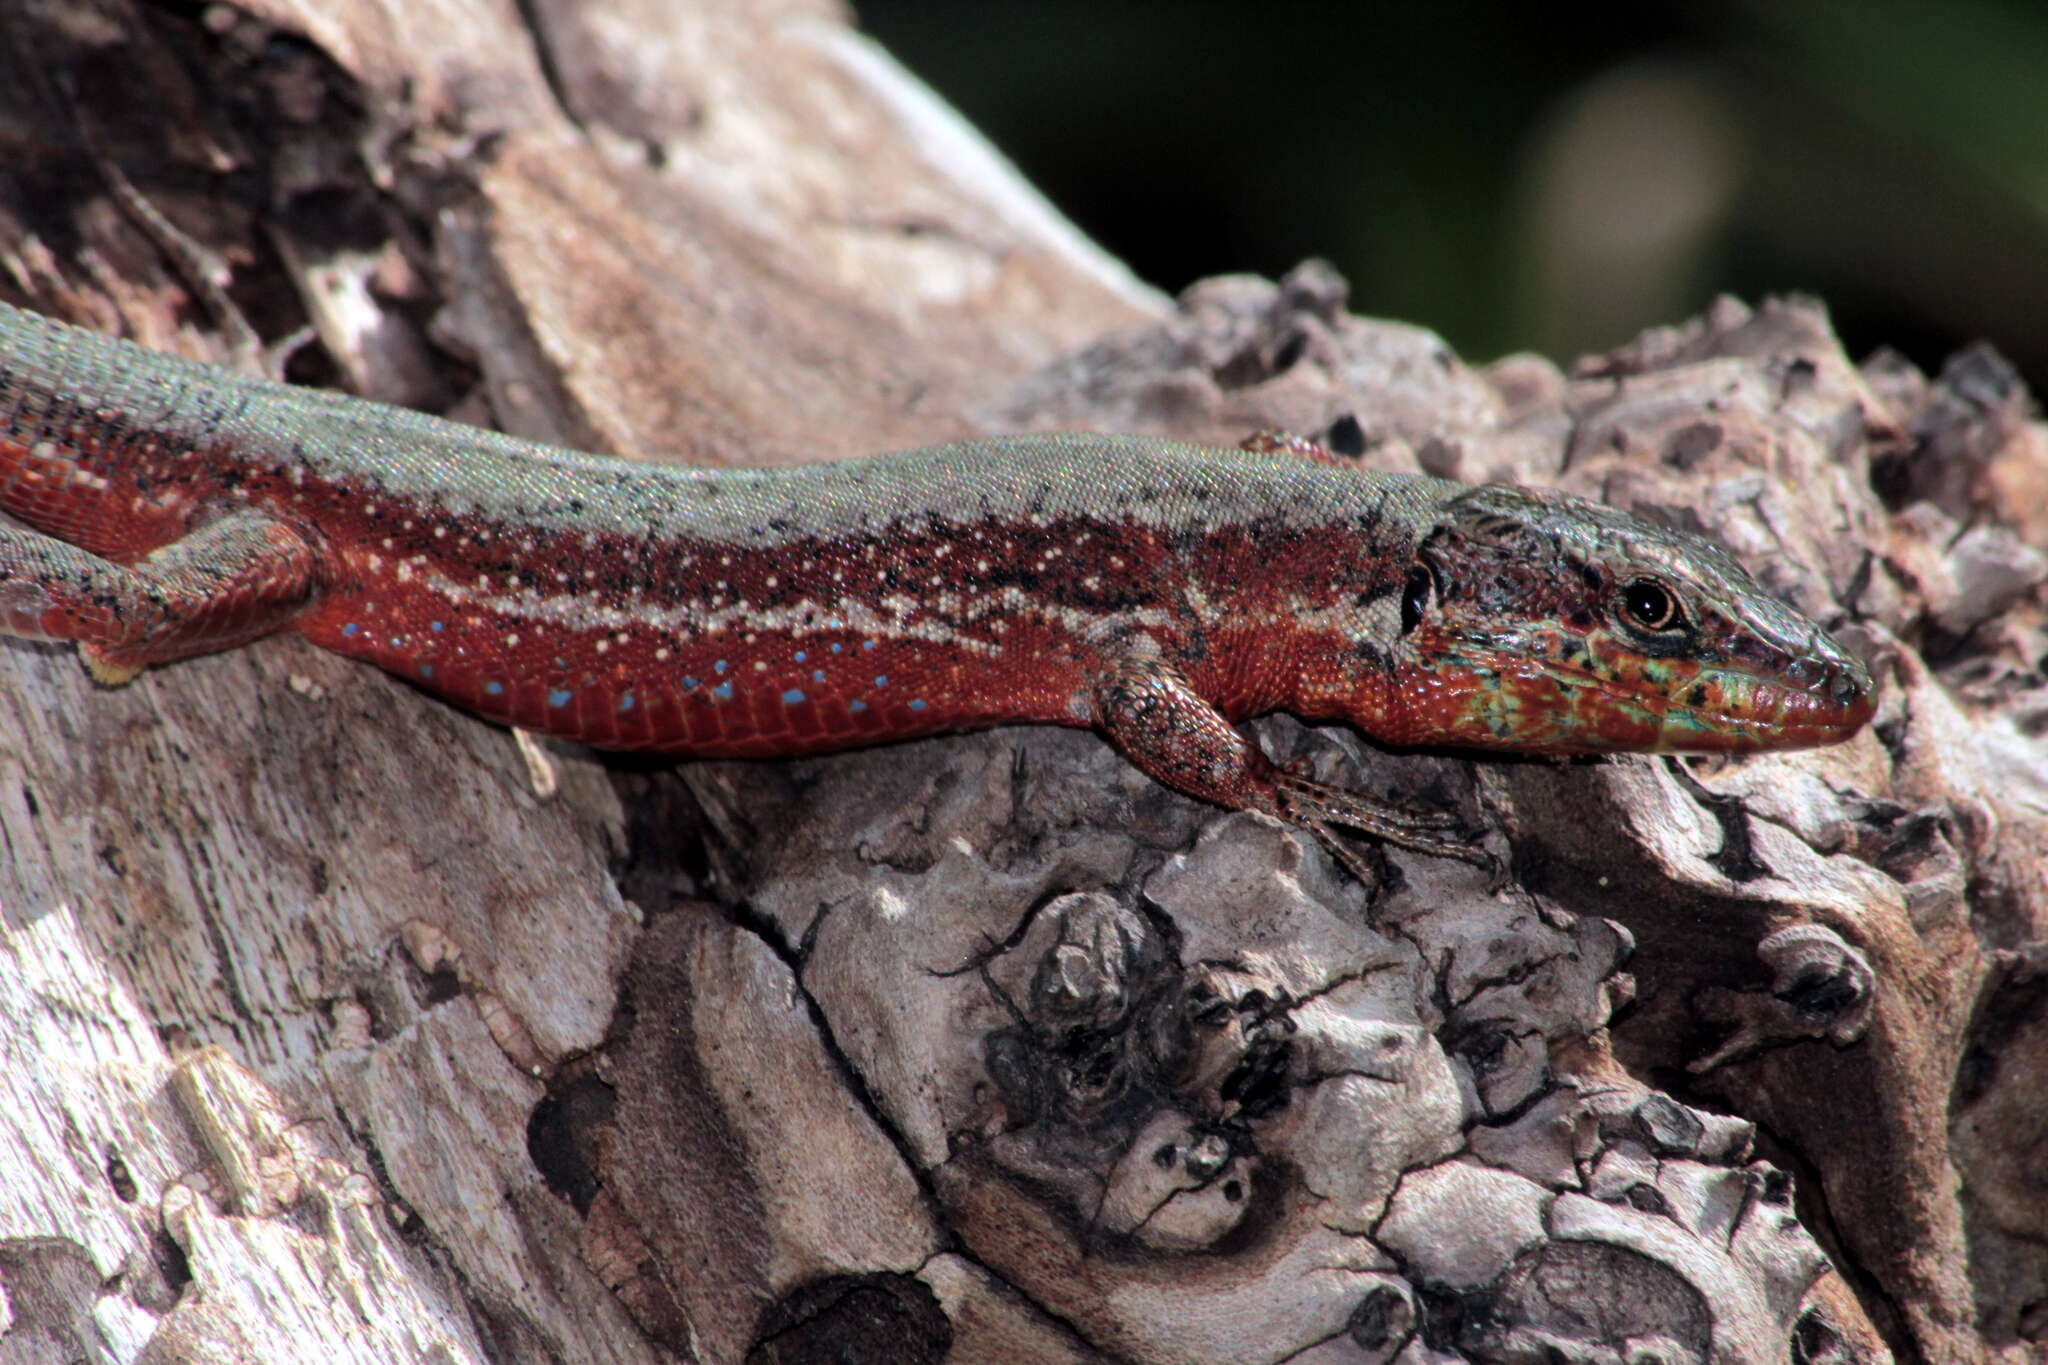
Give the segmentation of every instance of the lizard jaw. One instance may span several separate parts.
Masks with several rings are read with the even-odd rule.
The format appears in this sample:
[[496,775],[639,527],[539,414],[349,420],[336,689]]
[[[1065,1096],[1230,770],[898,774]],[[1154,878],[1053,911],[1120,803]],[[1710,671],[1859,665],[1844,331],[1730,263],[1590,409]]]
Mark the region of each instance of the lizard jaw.
[[1875,711],[1875,691],[1866,674],[1841,673],[1806,687],[1729,670],[1703,670],[1693,688],[1705,690],[1706,702],[1700,705],[1673,704],[1666,711],[1661,751],[1714,752],[1817,747],[1849,739],[1869,722]]
[[1871,720],[1875,707],[1874,688],[1859,664],[1782,681],[1739,670],[1678,661],[1649,661],[1655,665],[1617,678],[1544,658],[1487,651],[1461,651],[1458,656],[1444,656],[1398,680],[1399,720],[1370,727],[1395,744],[1433,733],[1454,743],[1557,755],[1625,751],[1676,752],[1742,752],[1816,747],[1847,740]]

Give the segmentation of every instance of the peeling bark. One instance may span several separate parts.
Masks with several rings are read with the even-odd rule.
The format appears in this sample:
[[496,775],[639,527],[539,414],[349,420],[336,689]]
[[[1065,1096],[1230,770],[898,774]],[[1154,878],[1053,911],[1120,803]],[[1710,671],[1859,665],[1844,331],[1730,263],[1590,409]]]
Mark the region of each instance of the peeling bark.
[[1557,486],[1710,535],[1871,660],[1885,687],[1879,723],[1838,749],[1750,759],[1557,763],[1380,753],[1344,729],[1263,722],[1267,749],[1333,780],[1463,809],[1512,841],[1514,884],[1494,895],[1474,868],[1390,852],[1393,886],[1373,912],[1312,843],[1267,819],[1197,806],[1147,782],[1092,735],[1021,728],[795,763],[662,765],[527,748],[380,675],[281,639],[98,690],[65,655],[9,642],[0,662],[0,1293],[0,1354],[11,1360],[978,1361],[2021,1361],[2048,1341],[2048,680],[2048,431],[1996,353],[1975,347],[1930,379],[1890,355],[1852,365],[1812,302],[1731,303],[1564,371],[1530,356],[1472,369],[1420,329],[1351,317],[1327,268],[1153,295],[1078,236],[829,5],[455,0],[406,7],[253,0],[201,10],[45,0],[0,19],[0,286],[11,300],[155,345],[633,457],[786,464],[999,430],[1089,426],[1231,443],[1262,427],[1311,434],[1373,467]]

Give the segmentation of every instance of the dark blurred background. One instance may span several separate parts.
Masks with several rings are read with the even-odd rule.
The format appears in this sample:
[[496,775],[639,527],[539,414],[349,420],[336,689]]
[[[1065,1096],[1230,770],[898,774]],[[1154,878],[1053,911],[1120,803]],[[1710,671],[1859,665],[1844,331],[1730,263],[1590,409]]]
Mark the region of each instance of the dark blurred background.
[[1147,280],[1171,292],[1208,273],[1249,270],[1275,276],[1310,254],[1328,257],[1352,280],[1354,309],[1429,325],[1475,361],[1530,347],[1563,359],[1696,314],[1716,293],[1810,292],[1825,298],[1853,355],[1887,342],[1929,369],[1965,341],[1988,337],[2048,394],[2048,2],[2023,0],[1725,0],[1721,3],[1247,3],[1243,0],[855,0],[864,27],[980,127],[1064,211]]

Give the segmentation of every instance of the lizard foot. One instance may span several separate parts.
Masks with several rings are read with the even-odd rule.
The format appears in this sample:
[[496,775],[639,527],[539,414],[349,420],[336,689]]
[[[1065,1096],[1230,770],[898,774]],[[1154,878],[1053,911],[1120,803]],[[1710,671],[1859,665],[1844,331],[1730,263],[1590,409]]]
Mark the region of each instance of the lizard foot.
[[1356,847],[1337,833],[1338,828],[1360,831],[1392,845],[1429,856],[1458,860],[1486,870],[1490,878],[1489,889],[1497,891],[1505,884],[1505,870],[1500,861],[1476,842],[1476,836],[1440,833],[1457,826],[1457,818],[1448,812],[1414,810],[1313,781],[1284,770],[1273,778],[1285,817],[1311,832],[1342,866],[1369,887],[1376,887],[1381,879]]

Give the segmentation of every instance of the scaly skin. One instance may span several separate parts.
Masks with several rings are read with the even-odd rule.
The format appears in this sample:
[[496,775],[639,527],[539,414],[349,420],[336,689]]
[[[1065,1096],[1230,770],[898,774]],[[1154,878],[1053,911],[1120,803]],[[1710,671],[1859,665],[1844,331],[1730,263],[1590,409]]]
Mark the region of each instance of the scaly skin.
[[1096,727],[1157,780],[1210,801],[1294,819],[1363,871],[1331,827],[1345,824],[1431,853],[1484,861],[1443,823],[1279,772],[1237,726],[1267,710],[1347,720],[1389,744],[1488,747],[1530,753],[1791,748],[1845,739],[1872,715],[1872,686],[1863,666],[1709,544],[1581,500],[1360,471],[1310,446],[1218,451],[1134,436],[1027,435],[785,470],[672,468],[575,454],[360,400],[247,379],[0,307],[0,508],[35,530],[0,530],[0,632],[76,643],[102,681],[288,628],[493,720],[606,747],[706,756],[784,756],[1015,721]]

